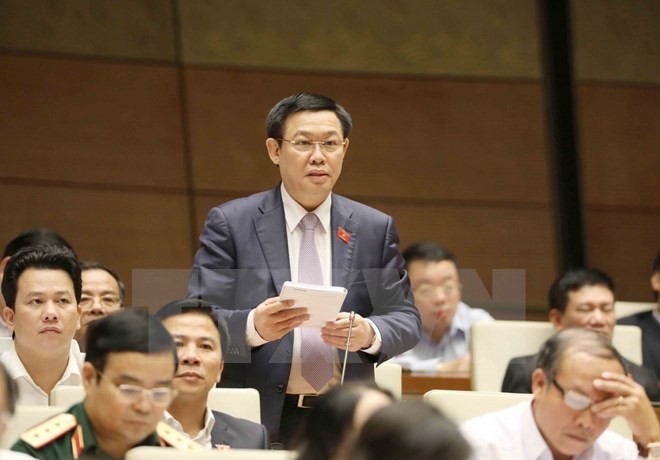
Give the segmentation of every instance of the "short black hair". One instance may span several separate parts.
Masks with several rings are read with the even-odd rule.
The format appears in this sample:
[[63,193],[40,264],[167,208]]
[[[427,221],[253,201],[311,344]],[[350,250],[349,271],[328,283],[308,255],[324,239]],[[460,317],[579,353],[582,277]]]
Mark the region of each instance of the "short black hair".
[[652,269],[652,273],[660,272],[660,251],[658,251],[655,258]]
[[536,367],[542,369],[548,378],[553,379],[563,359],[568,351],[579,351],[584,352],[591,356],[608,360],[617,360],[621,365],[625,372],[627,372],[627,367],[622,357],[613,345],[609,337],[601,332],[585,328],[567,328],[561,330],[552,336],[543,343],[537,356]]
[[73,251],[63,246],[45,245],[40,246],[23,248],[13,255],[8,261],[4,271],[1,289],[6,305],[13,310],[15,309],[16,296],[18,287],[18,281],[21,275],[26,269],[64,270],[72,280],[76,300],[78,304],[81,298],[82,284],[80,267]]
[[55,246],[62,246],[67,248],[75,253],[72,247],[62,236],[51,230],[43,228],[36,228],[22,232],[8,243],[5,248],[2,258],[11,257],[21,249],[28,247],[37,246],[43,244],[47,244]]
[[389,390],[381,388],[373,381],[355,381],[333,387],[327,392],[321,395],[309,413],[307,420],[298,436],[299,445],[293,447],[299,449],[297,460],[330,460],[336,457],[337,452],[348,432],[352,431],[355,411],[358,404],[363,395],[369,391],[378,391],[385,395],[393,402],[395,398]]
[[125,286],[116,273],[108,267],[98,262],[94,261],[84,261],[80,263],[81,272],[89,270],[101,270],[105,271],[113,277],[117,283],[119,288],[120,300],[121,307],[123,303],[125,295]]
[[266,131],[267,137],[277,139],[280,146],[282,142],[278,140],[284,136],[284,126],[287,120],[292,114],[303,111],[330,111],[335,113],[339,120],[342,128],[342,134],[344,138],[348,137],[352,129],[352,119],[350,115],[344,108],[329,97],[316,94],[303,92],[293,95],[287,97],[278,102],[270,111],[266,119]]
[[186,314],[199,314],[207,317],[211,320],[218,331],[220,336],[221,354],[224,360],[230,339],[227,325],[224,318],[220,317],[216,309],[209,302],[199,299],[184,299],[171,302],[162,307],[155,315],[161,322],[170,317]]
[[109,353],[134,352],[148,354],[155,354],[163,352],[171,352],[176,371],[178,364],[176,348],[173,339],[160,321],[143,309],[133,308],[127,308],[92,322],[90,322],[86,336],[86,350],[85,361],[90,363],[99,371],[104,371]]
[[10,414],[13,415],[15,411],[17,401],[19,392],[18,387],[15,381],[9,374],[5,367],[0,362],[0,378],[4,381],[7,395],[7,409]]
[[405,249],[402,254],[406,264],[406,266],[415,261],[441,262],[446,260],[452,262],[457,266],[456,258],[451,251],[439,243],[431,241],[420,241],[412,244]]
[[378,460],[382,459],[401,460],[413,459],[420,460],[451,459],[456,460],[466,460],[470,457],[472,449],[455,424],[444,415],[435,407],[421,401],[402,401],[383,408],[374,413],[362,428],[349,457],[353,460]]
[[614,294],[615,290],[614,281],[605,273],[595,268],[583,267],[581,268],[574,268],[567,271],[551,285],[548,295],[548,304],[549,310],[556,309],[563,313],[565,310],[569,300],[569,292],[576,291],[585,286],[602,286],[607,288]]

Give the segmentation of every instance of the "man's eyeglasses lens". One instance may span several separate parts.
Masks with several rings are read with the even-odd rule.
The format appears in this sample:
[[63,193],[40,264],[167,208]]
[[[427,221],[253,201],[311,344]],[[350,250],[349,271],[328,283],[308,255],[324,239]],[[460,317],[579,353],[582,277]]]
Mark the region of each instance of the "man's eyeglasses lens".
[[592,399],[585,395],[575,391],[571,390],[564,390],[564,388],[560,386],[553,376],[552,382],[560,392],[563,396],[564,403],[569,407],[575,410],[583,410],[591,406],[594,402]]
[[346,142],[333,139],[322,141],[312,141],[304,139],[298,140],[290,140],[281,138],[278,140],[286,142],[292,145],[294,149],[302,153],[311,153],[318,144],[324,153],[336,153],[342,150]]

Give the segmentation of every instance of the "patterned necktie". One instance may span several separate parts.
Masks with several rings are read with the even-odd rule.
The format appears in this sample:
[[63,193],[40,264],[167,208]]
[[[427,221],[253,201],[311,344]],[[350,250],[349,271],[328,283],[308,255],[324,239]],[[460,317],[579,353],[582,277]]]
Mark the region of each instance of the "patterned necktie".
[[[301,366],[303,378],[318,392],[325,386],[332,376],[333,372],[333,365],[332,348],[322,342],[320,329],[303,327],[301,330],[302,334],[301,353]],[[320,261],[314,239],[315,229],[319,221],[317,215],[308,212],[301,221],[303,233],[300,250],[298,268],[298,282],[322,285],[323,280]]]

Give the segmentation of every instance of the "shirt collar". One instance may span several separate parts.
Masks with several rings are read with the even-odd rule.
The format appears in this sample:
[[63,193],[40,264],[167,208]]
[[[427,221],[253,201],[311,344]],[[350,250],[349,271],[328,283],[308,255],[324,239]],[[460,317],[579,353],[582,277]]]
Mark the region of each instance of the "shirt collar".
[[[282,183],[280,186],[283,205],[287,229],[292,234],[298,226],[303,217],[309,212],[305,209],[290,196]],[[318,217],[324,232],[328,233],[330,228],[332,198],[332,194],[329,194],[327,198],[314,210],[312,211]]]
[[537,459],[546,458],[550,452],[549,448],[537,426],[532,409],[533,399],[526,403],[527,405],[522,415],[522,438],[524,445],[524,451],[528,458],[533,459]]
[[[211,436],[213,428],[215,424],[215,418],[208,405],[205,411],[204,425],[198,434],[191,439],[208,448],[211,444]],[[180,432],[186,434],[183,430],[183,428],[179,421],[175,418],[166,410],[163,415],[163,422]]]
[[[34,383],[32,378],[29,374],[17,353],[15,346],[15,342],[13,342],[10,349],[5,352],[6,366],[11,368],[11,373],[13,378],[16,379],[23,377]],[[65,369],[58,383],[67,381],[72,376],[80,377],[81,376],[77,357],[72,346],[69,352],[69,358]]]

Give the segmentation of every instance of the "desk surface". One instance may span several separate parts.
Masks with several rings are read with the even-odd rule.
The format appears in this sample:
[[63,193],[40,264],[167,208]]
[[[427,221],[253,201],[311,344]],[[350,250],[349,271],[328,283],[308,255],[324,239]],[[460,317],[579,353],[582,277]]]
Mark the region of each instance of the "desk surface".
[[465,372],[437,373],[428,373],[415,372],[411,373],[402,373],[402,393],[410,395],[422,395],[428,391],[435,389],[460,390],[471,390],[471,383],[470,374]]

